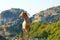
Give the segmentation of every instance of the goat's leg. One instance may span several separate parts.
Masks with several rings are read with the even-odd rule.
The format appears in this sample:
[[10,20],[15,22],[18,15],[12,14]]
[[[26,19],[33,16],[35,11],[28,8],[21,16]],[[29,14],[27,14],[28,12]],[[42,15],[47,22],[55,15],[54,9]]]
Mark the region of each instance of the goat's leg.
[[25,38],[25,30],[23,30],[23,38]]
[[28,29],[26,32],[26,38],[28,38],[29,34]]

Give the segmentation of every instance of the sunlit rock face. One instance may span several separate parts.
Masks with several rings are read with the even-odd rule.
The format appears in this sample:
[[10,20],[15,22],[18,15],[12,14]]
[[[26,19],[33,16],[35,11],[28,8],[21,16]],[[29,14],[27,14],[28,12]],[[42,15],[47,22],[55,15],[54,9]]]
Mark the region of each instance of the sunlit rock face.
[[47,22],[48,23],[53,22],[57,22],[60,18],[60,6],[56,6],[58,7],[52,7],[48,9],[38,12],[38,15],[37,13],[35,14],[34,14],[33,18],[34,16],[33,20],[34,22],[39,21]]

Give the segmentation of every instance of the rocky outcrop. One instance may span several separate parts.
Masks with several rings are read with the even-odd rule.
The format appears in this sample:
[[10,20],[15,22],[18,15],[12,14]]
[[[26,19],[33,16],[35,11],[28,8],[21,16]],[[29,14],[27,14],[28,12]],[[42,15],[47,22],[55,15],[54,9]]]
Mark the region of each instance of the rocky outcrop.
[[41,17],[43,16],[38,13],[37,13],[34,15],[33,22],[36,22],[41,21]]

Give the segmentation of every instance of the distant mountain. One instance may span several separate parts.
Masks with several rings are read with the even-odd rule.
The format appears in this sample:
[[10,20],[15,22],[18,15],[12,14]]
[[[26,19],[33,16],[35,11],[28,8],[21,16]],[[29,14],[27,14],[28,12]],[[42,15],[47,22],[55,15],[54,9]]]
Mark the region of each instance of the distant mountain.
[[11,8],[11,9],[3,11],[2,13],[1,11],[1,17],[2,19],[1,24],[8,23],[6,22],[11,22],[15,20],[19,20],[21,23],[20,19],[21,20],[19,17],[20,13],[24,10],[17,8]]
[[[39,12],[38,13],[34,14],[34,16],[33,16],[34,18],[33,19],[36,19],[32,21],[35,21],[37,20],[40,19],[40,21],[43,21],[43,22],[55,22],[58,21],[60,19],[60,6],[54,7]],[[39,14],[39,15],[36,14]],[[37,16],[36,15],[37,15]],[[40,16],[39,15],[40,15]],[[39,17],[38,16],[39,16]]]

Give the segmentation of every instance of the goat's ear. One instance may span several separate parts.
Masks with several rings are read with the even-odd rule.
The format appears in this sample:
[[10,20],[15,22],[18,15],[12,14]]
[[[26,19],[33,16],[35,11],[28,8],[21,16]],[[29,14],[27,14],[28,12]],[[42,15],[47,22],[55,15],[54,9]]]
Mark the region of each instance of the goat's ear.
[[27,13],[28,16],[31,16],[29,15],[31,14]]

